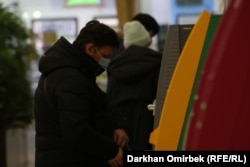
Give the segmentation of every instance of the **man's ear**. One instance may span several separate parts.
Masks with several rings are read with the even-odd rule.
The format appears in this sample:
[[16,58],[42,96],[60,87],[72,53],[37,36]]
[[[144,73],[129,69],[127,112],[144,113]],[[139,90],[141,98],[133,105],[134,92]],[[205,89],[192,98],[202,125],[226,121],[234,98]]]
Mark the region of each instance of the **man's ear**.
[[93,43],[89,43],[85,45],[85,53],[86,53],[91,56],[94,54],[96,53],[94,52],[96,52],[94,48],[94,44]]
[[100,60],[99,59],[99,58],[96,53],[95,46],[93,43],[89,43],[85,45],[85,53],[95,60],[96,61]]

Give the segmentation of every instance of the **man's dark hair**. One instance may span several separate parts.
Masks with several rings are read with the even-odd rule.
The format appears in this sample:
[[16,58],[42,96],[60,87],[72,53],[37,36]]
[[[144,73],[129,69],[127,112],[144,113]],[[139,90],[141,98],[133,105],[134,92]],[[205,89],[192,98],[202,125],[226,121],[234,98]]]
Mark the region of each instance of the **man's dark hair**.
[[152,31],[155,36],[158,32],[159,32],[160,28],[158,23],[157,22],[151,15],[144,13],[138,13],[138,14],[134,16],[131,20],[135,20],[139,21],[143,26],[144,24],[145,29],[149,31]]
[[106,25],[96,20],[91,20],[93,21],[89,21],[81,30],[74,43],[76,43],[79,45],[91,43],[98,47],[109,46],[113,46],[111,47],[118,48],[119,46],[119,39],[116,33],[113,29]]

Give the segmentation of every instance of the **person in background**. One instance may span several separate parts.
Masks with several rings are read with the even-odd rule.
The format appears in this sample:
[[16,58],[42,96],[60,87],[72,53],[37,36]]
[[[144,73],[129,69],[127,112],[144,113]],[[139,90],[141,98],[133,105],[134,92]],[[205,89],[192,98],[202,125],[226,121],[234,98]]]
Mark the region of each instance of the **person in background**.
[[154,18],[150,15],[146,13],[139,13],[135,15],[131,20],[132,21],[139,21],[144,27],[148,32],[151,38],[155,36],[155,35],[159,33],[160,27],[155,18]]
[[[35,167],[78,167],[82,166],[87,167],[104,167],[108,166],[117,167],[122,166],[122,161],[123,153],[122,148],[126,144],[128,139],[124,130],[109,124],[112,120],[107,111],[107,99],[106,95],[97,85],[95,81],[96,77],[104,71],[108,64],[108,60],[113,53],[119,46],[119,40],[115,31],[109,27],[97,21],[94,20],[87,23],[81,30],[79,34],[73,43],[68,42],[64,37],[60,37],[45,53],[41,58],[39,64],[39,70],[42,74],[39,81],[35,94],[34,108],[36,137],[36,144]],[[111,137],[109,130],[114,132]]]
[[[151,38],[152,38],[157,34],[159,33],[160,29],[160,27],[158,23],[155,18],[150,15],[146,13],[138,13],[129,21],[137,21],[141,23],[148,32]],[[111,63],[113,59],[124,50],[123,39],[124,41],[124,37],[123,31],[120,31],[116,33],[120,34],[119,35],[120,42],[120,46],[118,50],[113,54],[111,58]]]
[[120,126],[127,130],[129,138],[129,147],[133,150],[151,150],[152,146],[149,142],[150,133],[153,131],[153,113],[147,109],[148,104],[152,103],[156,97],[157,86],[162,54],[149,48],[151,41],[151,35],[139,21],[134,20],[129,22],[125,23],[123,30],[124,34],[124,45],[125,49],[110,62],[108,69],[108,80],[107,93],[111,110],[119,122]]

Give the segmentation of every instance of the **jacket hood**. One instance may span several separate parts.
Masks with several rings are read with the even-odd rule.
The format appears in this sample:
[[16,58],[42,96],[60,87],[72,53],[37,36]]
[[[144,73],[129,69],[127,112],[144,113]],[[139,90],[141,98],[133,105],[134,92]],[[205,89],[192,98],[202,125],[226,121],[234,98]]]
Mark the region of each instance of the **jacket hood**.
[[63,37],[62,37],[57,41],[56,41],[54,45],[49,48],[41,58],[39,62],[39,71],[43,74],[47,73],[54,70],[58,68],[75,68],[82,69],[83,67],[87,67],[87,69],[94,73],[98,75],[104,71],[104,69],[97,63],[93,60],[76,46],[75,46],[70,43]]
[[108,71],[110,75],[111,76],[123,82],[133,82],[139,80],[143,78],[151,72],[156,68],[159,68],[161,61],[162,56],[160,53],[148,48],[139,46],[132,45],[125,50],[119,55],[114,58],[111,62],[109,66]]

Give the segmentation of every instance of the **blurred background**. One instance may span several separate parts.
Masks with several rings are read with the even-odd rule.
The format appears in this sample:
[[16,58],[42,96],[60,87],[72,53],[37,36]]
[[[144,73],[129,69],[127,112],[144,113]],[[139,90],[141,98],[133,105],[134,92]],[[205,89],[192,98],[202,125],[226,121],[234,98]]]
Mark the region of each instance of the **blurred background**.
[[[34,167],[34,155],[35,151],[34,146],[34,123],[32,117],[32,103],[32,97],[40,74],[37,69],[37,63],[40,57],[48,47],[52,45],[60,36],[65,36],[69,41],[73,41],[80,30],[89,20],[96,19],[112,27],[117,31],[121,30],[124,23],[132,18],[135,14],[140,12],[152,15],[159,23],[161,27],[160,32],[154,39],[150,47],[161,52],[164,50],[164,44],[168,26],[172,24],[194,24],[202,10],[206,10],[212,13],[221,14],[224,10],[228,3],[228,0],[42,0],[0,0],[1,7],[0,14],[0,40],[1,44],[0,65],[0,144],[0,167]],[[16,103],[8,105],[13,107],[19,102],[21,105],[27,102],[21,111],[22,107],[8,108],[6,100],[8,96],[9,99],[17,98]],[[23,47],[23,43],[27,43],[26,49],[29,51],[22,52],[17,52],[18,43],[13,44],[13,38],[21,40],[20,46]],[[104,72],[97,80],[100,87],[105,91],[106,85],[106,75]],[[10,69],[6,64],[12,64],[12,62],[17,62],[15,67],[13,64],[13,72],[16,68],[16,78],[12,73],[8,73],[12,80],[7,78],[6,69]],[[5,86],[7,82],[14,80],[17,88]],[[21,76],[26,80],[22,84],[18,79],[20,69],[23,69]],[[7,33],[11,34],[12,38],[11,40],[7,37]],[[23,29],[27,36],[20,33]],[[11,56],[6,56],[8,52],[12,52]],[[19,90],[27,90],[26,94]],[[24,55],[20,60],[20,53]],[[30,90],[29,96],[27,94]],[[13,93],[7,93],[12,91]]]

